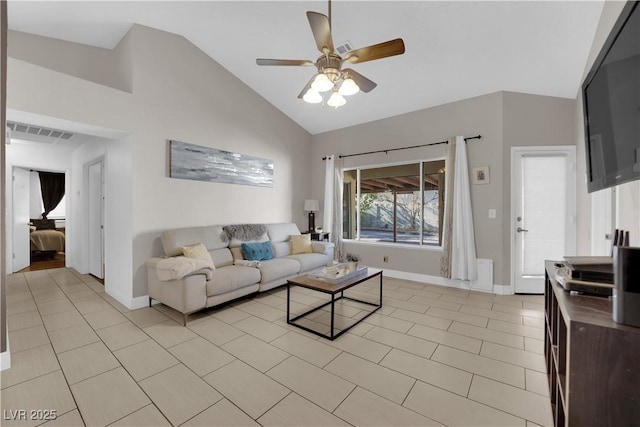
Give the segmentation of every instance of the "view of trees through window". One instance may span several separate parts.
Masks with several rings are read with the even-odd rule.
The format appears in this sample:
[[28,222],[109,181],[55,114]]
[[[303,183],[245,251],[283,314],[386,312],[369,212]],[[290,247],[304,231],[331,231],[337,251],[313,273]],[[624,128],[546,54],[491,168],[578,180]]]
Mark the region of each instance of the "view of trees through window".
[[[440,246],[441,242],[441,235],[444,204],[444,179],[445,175],[444,160],[375,168],[360,169],[360,183],[357,182],[358,170],[348,170],[344,172],[345,187],[343,205],[344,221],[344,237],[351,239],[359,238],[360,241],[405,243],[411,244]],[[360,188],[359,200],[357,200],[357,187]],[[359,234],[357,229],[358,215],[360,226]]]

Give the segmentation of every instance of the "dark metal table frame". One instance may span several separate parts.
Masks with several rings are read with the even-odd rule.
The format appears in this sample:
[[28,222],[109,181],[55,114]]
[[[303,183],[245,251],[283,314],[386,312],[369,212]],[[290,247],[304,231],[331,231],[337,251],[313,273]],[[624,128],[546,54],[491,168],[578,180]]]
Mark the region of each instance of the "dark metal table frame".
[[[382,304],[382,287],[383,279],[382,270],[378,270],[370,275],[369,273],[349,279],[342,283],[334,284],[310,278],[306,276],[299,276],[287,281],[287,323],[295,326],[314,334],[333,341],[344,333],[358,324],[381,308]],[[319,292],[331,295],[331,300],[323,304],[296,316],[290,319],[290,289],[292,285],[299,286]],[[341,330],[336,334],[334,333],[335,311],[335,302],[341,299],[345,299],[368,305],[375,307],[372,311],[346,328]],[[353,298],[348,296],[344,296],[344,291],[361,283],[374,278],[379,275],[379,284],[380,288],[378,304]],[[326,307],[327,305],[331,305],[331,317],[329,334],[325,334],[294,322],[302,317]],[[301,281],[306,278],[305,282]],[[337,298],[336,294],[340,294]]]

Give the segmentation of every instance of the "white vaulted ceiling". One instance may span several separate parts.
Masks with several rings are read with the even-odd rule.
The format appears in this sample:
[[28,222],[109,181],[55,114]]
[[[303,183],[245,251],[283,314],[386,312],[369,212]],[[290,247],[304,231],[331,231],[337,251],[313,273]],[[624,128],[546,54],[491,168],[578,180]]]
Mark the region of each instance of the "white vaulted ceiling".
[[348,41],[355,49],[399,37],[404,39],[406,50],[404,55],[353,65],[354,69],[377,83],[378,87],[368,94],[360,93],[348,98],[348,104],[338,109],[305,103],[296,97],[314,73],[314,67],[258,67],[255,58],[309,59],[313,61],[319,56],[305,13],[309,10],[327,14],[327,1],[139,1],[69,1],[10,1],[8,14],[10,29],[106,48],[113,48],[133,24],[137,23],[184,36],[293,120],[313,134],[354,125],[471,97],[503,90],[570,98],[576,97],[602,8],[601,1],[334,1],[332,33],[336,45]]

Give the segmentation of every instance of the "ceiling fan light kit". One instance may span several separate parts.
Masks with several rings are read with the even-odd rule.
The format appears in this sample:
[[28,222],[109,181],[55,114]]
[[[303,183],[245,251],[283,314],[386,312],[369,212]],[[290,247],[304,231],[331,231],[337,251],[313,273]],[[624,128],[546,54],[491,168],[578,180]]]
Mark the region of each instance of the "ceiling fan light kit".
[[303,100],[308,103],[319,103],[323,101],[323,98],[321,94],[312,88],[309,88],[303,97]]
[[328,74],[320,73],[315,76],[315,77],[311,86],[311,90],[312,89],[318,92],[325,92],[330,90],[335,86],[332,80],[326,75]]
[[322,54],[315,63],[309,60],[267,59],[256,59],[257,65],[264,66],[302,66],[315,65],[318,72],[307,84],[297,97],[309,103],[321,103],[325,105],[325,97],[328,97],[326,104],[336,108],[346,104],[345,96],[353,95],[361,91],[367,93],[374,89],[378,85],[350,68],[342,69],[343,63],[350,63],[354,64],[402,54],[405,52],[405,47],[402,39],[396,39],[347,52],[344,58],[335,53],[331,32],[331,0],[329,0],[329,16],[316,12],[308,11],[307,15],[318,49]]
[[339,93],[344,96],[348,96],[353,95],[359,92],[360,90],[359,86],[358,86],[352,78],[348,77],[344,79],[339,89]]
[[346,104],[346,99],[334,88],[331,95],[327,101],[327,105],[331,106],[336,108]]

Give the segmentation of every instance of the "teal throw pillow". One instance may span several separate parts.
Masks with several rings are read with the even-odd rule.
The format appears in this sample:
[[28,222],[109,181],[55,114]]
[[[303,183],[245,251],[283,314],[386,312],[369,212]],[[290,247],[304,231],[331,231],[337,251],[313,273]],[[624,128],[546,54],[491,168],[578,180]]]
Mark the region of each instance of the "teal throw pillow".
[[241,243],[241,249],[242,253],[245,260],[253,261],[257,261],[268,260],[274,258],[274,254],[270,240],[265,242],[255,243]]

